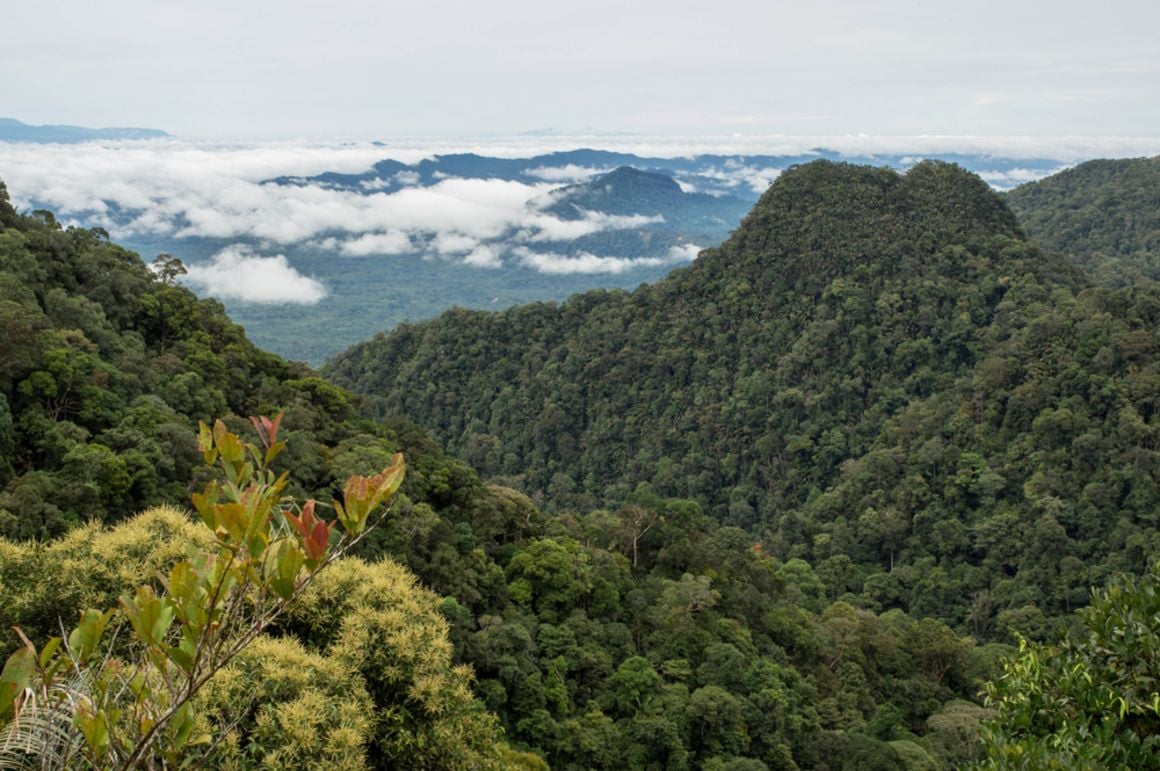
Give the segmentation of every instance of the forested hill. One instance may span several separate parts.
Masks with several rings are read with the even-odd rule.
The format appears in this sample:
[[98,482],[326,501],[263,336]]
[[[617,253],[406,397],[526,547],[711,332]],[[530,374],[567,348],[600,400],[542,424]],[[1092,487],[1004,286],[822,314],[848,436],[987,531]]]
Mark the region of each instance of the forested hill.
[[661,256],[671,261],[673,252],[691,248],[696,251],[698,244],[717,244],[727,239],[751,204],[734,196],[687,192],[669,175],[624,166],[583,183],[565,186],[528,203],[563,220],[582,220],[596,213],[647,221],[587,234],[566,242],[551,242],[551,248],[570,254],[612,254],[632,258]]
[[553,202],[543,208],[563,219],[575,219],[582,216],[584,211],[596,211],[617,215],[641,215],[680,219],[692,217],[716,217],[718,227],[736,223],[736,218],[750,205],[734,197],[685,192],[671,176],[624,166],[587,182],[568,186],[549,194]]
[[1038,181],[1020,186],[1007,195],[1007,200],[1031,236],[1044,245],[1060,250],[1090,271],[1099,283],[1112,286],[1126,286],[1141,278],[1160,279],[1160,157],[1149,158],[1091,161]]
[[[453,311],[430,323],[406,326],[356,347],[334,361],[329,372],[339,381],[381,398],[384,411],[408,414],[479,468],[563,509],[617,502],[643,482],[659,493],[701,501],[718,519],[763,534],[765,547],[782,558],[800,556],[840,573],[842,586],[859,587],[866,576],[902,564],[946,571],[908,607],[962,623],[974,612],[962,599],[975,594],[983,605],[1035,604],[1032,613],[1055,615],[1084,600],[1087,587],[1115,568],[1139,571],[1158,545],[1156,527],[1160,380],[1157,364],[1160,289],[1148,283],[1120,292],[1090,287],[1083,276],[1023,237],[1010,210],[980,179],[952,165],[924,162],[905,174],[818,161],[783,173],[729,241],[670,278],[632,293],[587,293],[560,305],[531,305],[496,314]],[[902,574],[892,569],[882,588],[889,595]]]

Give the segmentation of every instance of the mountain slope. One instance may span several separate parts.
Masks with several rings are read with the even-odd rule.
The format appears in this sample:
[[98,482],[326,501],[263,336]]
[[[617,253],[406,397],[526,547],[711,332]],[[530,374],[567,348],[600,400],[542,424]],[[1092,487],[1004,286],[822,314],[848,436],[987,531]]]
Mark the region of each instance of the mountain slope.
[[1031,236],[1044,245],[1064,252],[1092,273],[1101,284],[1124,287],[1141,278],[1160,279],[1160,157],[1135,159],[1091,161],[1039,181],[1022,185],[1007,194],[1006,199]]
[[[1113,568],[1142,568],[1144,543],[1156,543],[1158,399],[1157,334],[1160,294],[1154,284],[1119,293],[1090,289],[1080,274],[1024,239],[1010,210],[976,177],[948,164],[924,162],[907,173],[815,161],[782,174],[730,240],[660,283],[630,293],[587,293],[560,305],[530,305],[498,314],[453,311],[428,324],[408,325],[347,351],[329,369],[337,380],[380,399],[384,411],[407,413],[479,468],[559,507],[585,508],[618,501],[642,482],[662,493],[701,501],[721,520],[758,531],[775,554],[843,565],[852,588],[876,570],[941,565],[949,572],[910,609],[966,622],[961,598],[977,591],[1004,604],[1037,601],[1039,612],[1058,613],[1083,600],[1086,582]],[[1044,550],[1082,562],[1083,570],[1042,564]],[[1014,531],[1036,534],[1021,542],[1005,542]]]

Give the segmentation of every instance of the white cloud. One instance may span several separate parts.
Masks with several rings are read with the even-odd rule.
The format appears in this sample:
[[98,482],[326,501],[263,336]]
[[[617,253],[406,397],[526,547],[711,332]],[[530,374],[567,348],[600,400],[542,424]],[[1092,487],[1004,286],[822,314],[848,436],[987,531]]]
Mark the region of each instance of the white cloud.
[[400,171],[394,175],[393,179],[401,185],[410,186],[418,184],[421,178],[418,172],[412,171]]
[[282,303],[315,304],[327,295],[325,287],[315,279],[302,275],[290,265],[284,255],[265,257],[253,254],[247,247],[231,246],[215,254],[209,263],[188,265],[185,281],[214,297],[260,303]]
[[669,260],[673,262],[691,261],[697,257],[704,247],[691,243],[687,244],[670,247],[668,254]]
[[[100,225],[119,238],[141,235],[262,240],[284,245],[304,243],[313,239],[347,236],[349,253],[370,253],[371,245],[387,253],[405,248],[404,237],[449,235],[438,243],[446,249],[469,252],[476,245],[463,239],[495,239],[506,231],[521,226],[528,215],[524,204],[554,188],[550,183],[530,185],[511,181],[447,178],[429,187],[407,187],[394,193],[339,190],[308,184],[278,185],[260,183],[275,176],[307,176],[329,170],[344,172],[365,171],[384,156],[382,147],[314,147],[294,145],[259,145],[245,148],[167,141],[108,144],[48,145],[0,143],[0,172],[18,206],[41,205],[54,209],[62,218],[83,217],[88,225]],[[390,239],[357,240],[367,234],[393,234]],[[416,181],[402,173],[404,183]]]
[[480,244],[477,239],[460,233],[450,232],[444,232],[436,235],[432,242],[432,248],[441,255],[463,254],[473,250]]
[[692,260],[700,250],[695,244],[671,247],[666,257],[627,258],[608,256],[599,256],[584,252],[574,255],[565,255],[554,253],[537,252],[525,247],[516,247],[513,251],[522,264],[544,273],[555,274],[583,274],[606,273],[619,274],[638,267],[651,267]]
[[523,221],[524,229],[519,235],[519,239],[533,242],[556,241],[565,241],[605,230],[635,229],[650,224],[664,223],[663,215],[615,215],[585,210],[579,210],[583,218],[576,220],[561,220],[554,216],[540,212],[529,212]]
[[526,171],[528,175],[550,182],[565,183],[581,182],[598,175],[607,173],[613,170],[613,167],[605,167],[601,168],[580,166],[576,164],[568,164],[563,166],[553,167],[538,167]]
[[503,265],[500,255],[500,250],[493,246],[484,245],[476,248],[463,258],[464,263],[471,266],[481,268],[499,268]]
[[320,248],[330,251],[337,251],[347,256],[387,255],[407,254],[414,251],[414,246],[410,238],[405,233],[398,230],[379,233],[369,233],[350,240],[342,241],[332,237],[319,243]]
[[756,168],[731,160],[726,162],[725,167],[721,168],[714,167],[704,171],[700,172],[701,176],[716,180],[729,187],[735,187],[746,185],[755,193],[764,193],[783,171],[778,168]]
[[1066,164],[1048,170],[1038,169],[1016,168],[1005,170],[993,170],[979,171],[978,175],[993,187],[1002,190],[1006,190],[1028,182],[1036,181],[1069,168]]

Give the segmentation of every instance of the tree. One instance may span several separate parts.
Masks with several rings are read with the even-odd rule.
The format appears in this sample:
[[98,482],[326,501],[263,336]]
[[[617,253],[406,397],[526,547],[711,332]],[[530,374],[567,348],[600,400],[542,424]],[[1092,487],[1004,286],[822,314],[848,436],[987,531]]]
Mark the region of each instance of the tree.
[[662,514],[650,508],[637,505],[629,505],[617,512],[618,525],[614,532],[617,538],[628,546],[632,557],[632,564],[634,568],[639,567],[639,547],[641,539],[656,526],[664,522],[664,518]]
[[647,660],[640,656],[633,656],[621,663],[616,672],[609,680],[608,689],[614,709],[623,717],[631,717],[640,712],[646,712],[661,692],[662,680]]
[[188,271],[181,260],[168,253],[161,253],[152,261],[151,268],[163,284],[173,284],[178,276],[186,275]]
[[987,705],[998,711],[997,717],[985,724],[983,734],[987,757],[982,768],[1160,768],[1160,631],[1155,620],[1160,617],[1160,562],[1138,580],[1122,577],[1101,591],[1093,591],[1091,606],[1080,611],[1081,628],[1056,645],[1038,645],[1021,638],[1018,654],[1003,663],[1003,674],[985,687]]

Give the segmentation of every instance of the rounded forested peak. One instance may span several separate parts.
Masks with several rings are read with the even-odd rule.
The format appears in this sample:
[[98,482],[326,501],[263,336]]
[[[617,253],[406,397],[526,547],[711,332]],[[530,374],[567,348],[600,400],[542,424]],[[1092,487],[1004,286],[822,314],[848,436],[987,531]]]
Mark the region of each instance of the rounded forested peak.
[[771,186],[731,238],[718,250],[716,259],[768,279],[772,273],[791,286],[805,290],[859,265],[873,264],[875,270],[893,273],[916,267],[919,261],[943,248],[998,236],[1021,238],[1015,219],[1003,202],[979,177],[953,164],[924,160],[904,174],[889,168],[820,160],[789,168]]
[[1067,259],[1083,268],[1102,286],[1124,287],[1160,278],[1160,156],[1150,158],[1106,159],[1090,161],[1011,190],[1005,198],[1029,236],[1042,245],[1066,255]]
[[811,194],[816,195],[837,191],[851,185],[869,185],[887,189],[896,186],[900,179],[900,174],[892,168],[824,159],[820,159],[791,166],[780,174],[759,201],[758,206],[783,196],[793,194]]
[[1160,156],[1148,157],[1089,160],[1038,180],[1028,182],[1015,188],[1008,193],[1008,197],[1014,199],[1023,197],[1036,191],[1049,190],[1089,190],[1093,187],[1110,182],[1121,182],[1123,177],[1154,177],[1156,173],[1160,173]]
[[651,213],[656,207],[674,203],[684,197],[681,188],[673,178],[663,173],[648,171],[629,166],[621,166],[609,172],[580,183],[562,188],[546,198],[551,202],[547,209],[561,216],[570,216],[569,208],[573,206],[619,214],[634,213]]
[[673,178],[666,174],[639,169],[631,166],[621,166],[597,178],[597,182],[605,184],[622,185],[644,185],[667,189],[680,190],[679,186]]
[[1003,198],[977,175],[954,163],[935,160],[924,160],[909,169],[904,178],[904,186],[916,206],[916,216],[937,218],[952,223],[959,222],[960,232],[983,229],[994,234],[1001,234],[1016,238],[1023,237],[1014,213],[1007,206]]
[[[873,217],[931,218],[936,221],[955,222],[997,229],[1012,237],[1019,233],[1014,217],[1004,204],[1003,199],[978,176],[956,164],[937,160],[922,160],[904,173],[891,168],[863,165],[821,159],[792,167],[783,172],[762,197],[753,210],[754,215],[763,211],[780,214],[808,215],[812,208],[828,208],[848,213],[852,205]],[[747,220],[738,232],[757,226],[759,222]]]

